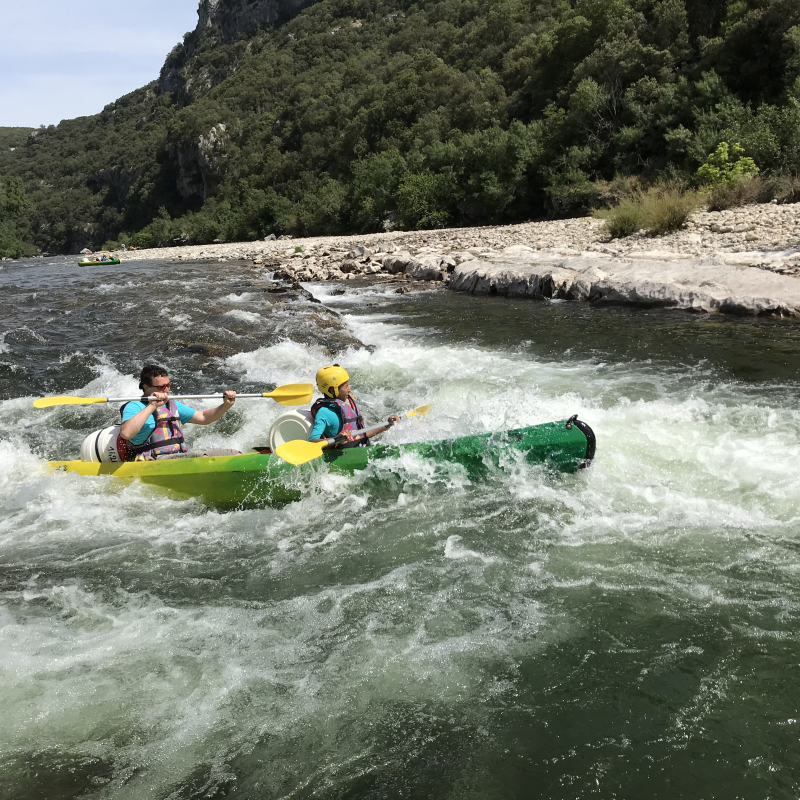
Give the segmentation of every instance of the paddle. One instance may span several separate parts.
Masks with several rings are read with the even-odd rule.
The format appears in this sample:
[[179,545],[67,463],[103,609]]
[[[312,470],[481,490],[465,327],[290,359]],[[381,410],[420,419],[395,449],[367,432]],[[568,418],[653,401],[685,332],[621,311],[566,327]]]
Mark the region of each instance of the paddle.
[[[289,384],[277,388],[270,392],[251,394],[237,394],[236,399],[270,398],[279,404],[288,406],[303,405],[310,403],[313,396],[314,388],[312,384]],[[63,405],[83,405],[150,400],[154,398],[131,397],[117,398],[88,398],[73,396],[56,396],[33,400],[33,406],[40,409]],[[170,400],[209,399],[224,399],[222,394],[171,395]]]
[[[338,436],[318,442],[312,442],[304,440],[293,440],[285,443],[276,448],[275,454],[290,464],[299,465],[321,457],[325,449],[335,444],[345,441],[345,437],[340,433]],[[423,416],[429,412],[433,404],[429,404],[419,407],[405,414],[406,417]],[[383,429],[385,424],[358,433],[361,436],[369,436]],[[389,427],[395,422],[388,422]]]

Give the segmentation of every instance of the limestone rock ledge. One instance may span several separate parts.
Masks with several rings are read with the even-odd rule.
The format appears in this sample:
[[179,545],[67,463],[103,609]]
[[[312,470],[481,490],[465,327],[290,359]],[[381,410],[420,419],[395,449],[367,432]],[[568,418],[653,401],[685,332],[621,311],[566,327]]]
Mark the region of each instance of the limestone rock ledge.
[[559,299],[604,304],[656,307],[747,315],[776,315],[800,318],[800,278],[778,274],[754,267],[726,264],[716,258],[667,262],[660,260],[624,260],[595,256],[567,258],[524,258],[493,262],[478,260],[467,261],[458,265],[450,276],[448,289],[480,295],[500,295],[538,299]]

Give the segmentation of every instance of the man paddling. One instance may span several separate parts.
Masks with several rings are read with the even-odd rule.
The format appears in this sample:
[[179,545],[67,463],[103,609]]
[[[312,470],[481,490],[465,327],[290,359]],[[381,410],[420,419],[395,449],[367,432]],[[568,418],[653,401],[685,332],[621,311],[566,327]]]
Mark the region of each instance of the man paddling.
[[354,397],[351,393],[348,373],[339,365],[325,366],[317,372],[316,381],[318,389],[324,396],[312,405],[311,412],[314,422],[309,438],[309,442],[321,442],[341,434],[343,441],[337,447],[350,447],[369,446],[371,437],[387,430],[401,418],[397,415],[390,416],[387,425],[370,430],[370,437],[357,432],[365,428],[364,421]]
[[139,387],[143,393],[143,398],[154,396],[154,400],[130,401],[121,408],[122,420],[119,436],[129,442],[129,457],[136,461],[190,457],[206,455],[210,456],[237,455],[239,450],[211,450],[200,453],[189,453],[183,435],[183,425],[188,423],[207,425],[221,418],[235,403],[236,391],[224,391],[222,404],[216,408],[197,411],[178,401],[169,399],[171,384],[167,369],[151,364],[145,366],[141,372]]

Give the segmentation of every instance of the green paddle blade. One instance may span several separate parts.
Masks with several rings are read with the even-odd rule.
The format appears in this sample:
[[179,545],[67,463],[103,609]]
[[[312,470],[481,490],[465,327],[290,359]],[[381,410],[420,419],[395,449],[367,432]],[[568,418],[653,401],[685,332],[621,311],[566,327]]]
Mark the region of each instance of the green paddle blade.
[[106,403],[108,398],[88,398],[73,396],[55,396],[53,397],[40,398],[33,401],[33,407],[40,409],[63,405],[84,405]]
[[311,402],[314,391],[314,387],[311,383],[290,384],[279,387],[271,392],[263,393],[263,397],[267,397],[271,398],[280,404],[289,406],[296,405],[305,405]]
[[429,412],[434,405],[431,403],[417,408],[405,414],[406,417],[423,416]]
[[326,446],[326,442],[311,442],[304,440],[293,440],[276,447],[275,454],[287,462],[294,465],[300,465],[320,457],[323,451]]

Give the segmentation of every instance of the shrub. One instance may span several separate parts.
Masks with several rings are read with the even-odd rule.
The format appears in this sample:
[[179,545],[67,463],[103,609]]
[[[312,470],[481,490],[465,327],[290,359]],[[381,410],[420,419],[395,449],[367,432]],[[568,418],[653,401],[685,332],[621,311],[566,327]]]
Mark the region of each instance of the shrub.
[[640,201],[640,197],[631,197],[623,200],[617,205],[612,208],[594,212],[594,216],[605,220],[605,231],[612,238],[622,238],[632,235],[645,226],[643,208]]
[[697,174],[706,185],[713,188],[720,186],[727,186],[732,188],[747,178],[758,174],[759,170],[752,158],[744,156],[744,150],[739,143],[735,143],[731,148],[727,142],[721,142],[714,153],[710,154],[706,162],[698,169]]
[[582,170],[573,167],[562,174],[555,174],[545,189],[549,210],[552,215],[563,217],[584,214],[589,209],[598,205],[598,188]]
[[398,211],[401,224],[407,229],[432,229],[445,227],[451,222],[453,209],[460,198],[455,177],[450,169],[436,174],[428,172],[418,173],[409,173],[398,188]]
[[[773,199],[777,199],[779,203],[795,203],[800,202],[800,176],[781,175],[764,181],[765,187],[763,194],[764,198],[760,202],[767,202]],[[769,193],[769,197],[765,196]]]
[[616,175],[612,181],[596,180],[594,184],[597,195],[598,207],[603,208],[615,207],[632,196],[640,194],[643,190],[643,184],[640,176]]
[[761,202],[767,202],[772,199],[772,193],[768,184],[758,175],[750,175],[733,184],[722,182],[715,186],[710,193],[708,201],[708,210],[713,211],[720,211],[735,207]]
[[681,229],[685,224],[692,213],[702,204],[703,196],[694,191],[683,191],[673,183],[661,183],[635,193],[622,201],[614,208],[594,212],[595,216],[605,220],[605,229],[611,238],[620,238],[631,235],[644,228],[650,235],[659,236]]
[[653,187],[645,194],[643,201],[645,226],[651,235],[660,236],[681,229],[686,223],[691,215],[703,202],[703,197],[699,193],[691,191],[683,192],[674,186],[667,184]]
[[15,231],[10,225],[0,222],[0,258],[5,258],[18,259],[23,253],[23,243]]
[[152,235],[148,232],[142,231],[132,235],[131,240],[131,244],[138,249],[148,249],[154,246]]

